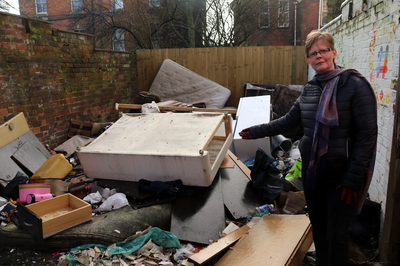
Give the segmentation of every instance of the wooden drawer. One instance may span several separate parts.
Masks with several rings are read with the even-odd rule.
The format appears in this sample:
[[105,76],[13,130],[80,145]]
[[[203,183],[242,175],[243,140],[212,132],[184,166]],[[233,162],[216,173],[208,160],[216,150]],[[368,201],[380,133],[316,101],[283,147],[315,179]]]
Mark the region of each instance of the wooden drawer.
[[19,202],[17,204],[19,222],[19,226],[27,231],[36,240],[40,241],[60,232],[72,227],[91,220],[92,218],[92,209],[90,204],[69,193],[54,198],[31,204],[26,206]]

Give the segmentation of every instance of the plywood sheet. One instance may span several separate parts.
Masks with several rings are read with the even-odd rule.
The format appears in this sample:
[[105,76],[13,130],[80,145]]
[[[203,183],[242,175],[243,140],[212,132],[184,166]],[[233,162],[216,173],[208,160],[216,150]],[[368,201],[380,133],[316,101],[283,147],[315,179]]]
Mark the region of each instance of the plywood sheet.
[[225,218],[220,179],[218,174],[217,174],[212,185],[206,188],[198,187],[192,187],[194,194],[189,197],[180,197],[175,200],[172,205],[171,226],[171,232],[177,236],[180,240],[203,244],[210,244],[209,240],[214,240],[219,239],[219,234],[225,227]]
[[222,257],[215,265],[218,266],[245,265],[265,265],[278,266],[289,265],[293,255],[299,248],[299,242],[302,242],[306,233],[309,232],[310,226],[309,218],[304,215],[264,215],[262,219],[244,236],[239,240],[237,244]]

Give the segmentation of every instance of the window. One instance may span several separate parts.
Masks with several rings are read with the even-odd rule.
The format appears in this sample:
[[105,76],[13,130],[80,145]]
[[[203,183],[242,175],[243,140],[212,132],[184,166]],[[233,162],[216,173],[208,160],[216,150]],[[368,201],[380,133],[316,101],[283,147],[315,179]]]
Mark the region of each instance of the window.
[[281,0],[279,1],[278,20],[278,27],[289,27],[289,1],[287,0]]
[[71,0],[71,12],[82,12],[83,10],[82,0]]
[[259,14],[259,27],[262,28],[269,28],[270,26],[270,15],[269,4],[269,0],[267,0],[263,2],[263,5]]
[[46,0],[36,0],[36,10],[37,14],[42,14],[47,13],[47,7]]
[[152,7],[157,7],[161,6],[161,0],[149,0],[149,6]]
[[114,32],[113,39],[113,50],[118,51],[125,51],[125,41],[124,30],[120,29],[118,29]]
[[123,1],[121,0],[112,0],[112,9],[114,10],[123,9]]

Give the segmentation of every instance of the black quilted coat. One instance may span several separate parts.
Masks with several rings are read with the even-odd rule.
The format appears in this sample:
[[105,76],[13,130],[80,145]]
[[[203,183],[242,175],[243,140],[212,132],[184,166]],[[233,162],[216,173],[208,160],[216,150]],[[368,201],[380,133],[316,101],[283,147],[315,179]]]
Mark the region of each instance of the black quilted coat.
[[[367,176],[370,161],[373,156],[378,129],[377,128],[377,120],[375,106],[375,96],[364,80],[346,71],[339,79],[337,91],[337,106],[339,118],[339,125],[330,128],[330,134],[328,152],[320,158],[320,163],[318,167],[317,182],[323,182],[327,184],[337,185],[340,184],[348,188],[356,191],[361,189]],[[306,84],[301,95],[296,101],[293,106],[285,116],[266,124],[257,125],[250,128],[251,138],[258,138],[277,135],[299,125],[303,126],[304,131],[304,135],[300,141],[299,148],[302,158],[303,171],[302,175],[304,180],[307,176],[307,170],[309,163],[315,124],[316,111],[318,106],[322,90],[321,84],[314,78]]]

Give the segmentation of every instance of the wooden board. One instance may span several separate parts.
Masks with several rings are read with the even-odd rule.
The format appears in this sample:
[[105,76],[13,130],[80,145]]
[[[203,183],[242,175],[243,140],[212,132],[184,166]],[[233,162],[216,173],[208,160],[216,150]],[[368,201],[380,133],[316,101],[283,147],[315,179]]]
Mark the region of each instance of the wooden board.
[[29,127],[26,121],[24,114],[22,112],[17,115],[11,119],[0,126],[0,148],[3,147],[9,143],[23,135],[28,132],[29,132]]
[[201,265],[205,263],[215,256],[219,254],[231,246],[244,235],[250,230],[250,226],[245,225],[240,228],[222,238],[208,246],[204,249],[197,253],[189,257],[189,260]]
[[251,179],[251,170],[235,155],[229,150],[227,152],[228,155],[233,161],[242,171],[247,177],[250,181]]
[[219,239],[219,232],[225,228],[225,217],[219,173],[216,174],[213,184],[209,187],[190,187],[194,192],[193,196],[185,197],[180,197],[172,203],[171,226],[171,232],[177,236],[181,240],[193,243],[210,244],[210,240],[214,240]]
[[234,168],[228,168],[220,169],[222,184],[223,198],[224,204],[231,214],[234,219],[238,219],[245,218],[250,215],[249,211],[255,211],[255,208],[265,204],[259,196],[255,192],[252,186],[252,183],[237,165],[232,161],[230,162],[234,163]]
[[29,140],[30,143],[35,147],[47,158],[49,158],[51,154],[48,151],[44,146],[36,137],[30,130],[28,132],[16,139],[6,145],[0,149],[0,184],[5,187],[10,179],[11,180],[14,178],[18,171],[24,173],[23,169],[14,162],[11,157],[16,151],[22,147],[23,143]]
[[234,166],[232,161],[228,155],[227,153],[224,157],[224,158],[221,164],[220,168],[233,168]]
[[215,265],[218,266],[244,265],[269,265],[274,266],[293,265],[300,265],[292,258],[299,258],[301,254],[296,257],[296,252],[307,250],[311,244],[309,240],[310,226],[309,218],[304,215],[264,215],[262,219],[244,236],[239,240],[237,244],[222,257]]
[[28,140],[11,156],[17,163],[22,169],[26,170],[28,175],[30,176],[36,172],[45,162],[47,160],[46,156],[42,153],[33,145]]

